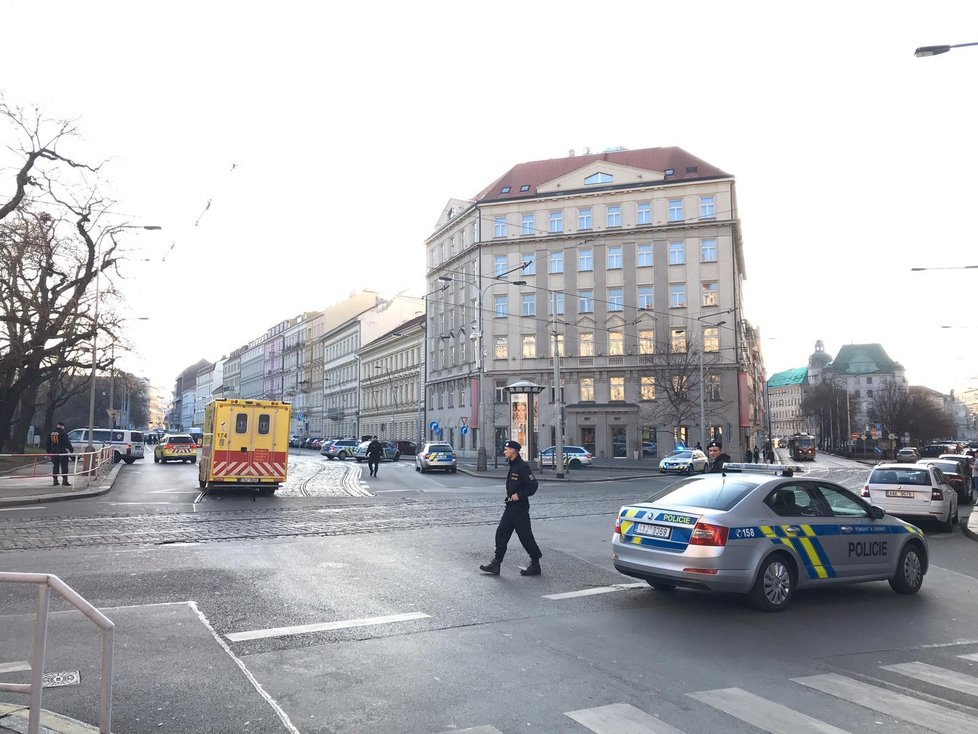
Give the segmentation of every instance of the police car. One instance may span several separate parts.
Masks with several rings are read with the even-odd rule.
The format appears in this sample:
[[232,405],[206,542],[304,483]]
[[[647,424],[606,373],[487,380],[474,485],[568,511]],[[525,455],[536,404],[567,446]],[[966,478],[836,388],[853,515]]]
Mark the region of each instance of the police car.
[[617,516],[612,542],[614,567],[625,575],[645,580],[656,590],[671,590],[677,587],[746,594],[752,606],[764,611],[780,611],[788,605],[797,589],[885,579],[898,594],[913,594],[919,590],[928,566],[928,542],[916,526],[891,516],[841,486],[825,480],[797,477],[798,466],[726,463],[722,472],[683,479],[643,502],[622,507]]

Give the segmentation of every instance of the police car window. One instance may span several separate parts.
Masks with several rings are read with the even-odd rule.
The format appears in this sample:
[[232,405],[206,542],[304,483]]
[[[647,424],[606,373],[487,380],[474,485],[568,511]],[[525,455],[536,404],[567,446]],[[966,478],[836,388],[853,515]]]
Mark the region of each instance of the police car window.
[[665,488],[662,492],[653,495],[644,501],[670,506],[681,505],[726,511],[732,508],[758,486],[757,482],[721,475],[708,475],[702,477],[690,478]]
[[96,429],[93,433],[95,441],[103,442],[107,443],[110,442],[111,436],[111,431],[104,429]]
[[237,413],[235,419],[235,432],[241,434],[246,433],[247,429],[247,424],[248,422],[246,413]]
[[853,495],[839,488],[823,484],[816,484],[816,491],[825,501],[834,516],[839,517],[848,517],[869,518],[869,513],[865,506]]
[[799,484],[784,484],[771,492],[765,500],[765,504],[781,517],[800,517],[805,516],[810,517],[824,515],[817,503],[812,497],[804,486]]
[[112,441],[124,441],[124,433],[121,431],[112,431]]
[[267,414],[260,414],[258,421],[258,433],[261,435],[268,435],[270,428],[270,416]]

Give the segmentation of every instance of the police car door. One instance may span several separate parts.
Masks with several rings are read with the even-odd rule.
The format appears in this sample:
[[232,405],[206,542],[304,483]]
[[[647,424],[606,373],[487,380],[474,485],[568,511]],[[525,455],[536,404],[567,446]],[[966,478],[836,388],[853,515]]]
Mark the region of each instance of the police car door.
[[782,545],[791,546],[802,565],[799,570],[803,577],[811,583],[844,575],[844,569],[838,569],[830,558],[835,520],[813,492],[808,482],[794,480],[783,483],[769,493],[764,503],[779,516],[779,523],[771,529]]
[[897,546],[890,534],[891,519],[874,519],[864,503],[852,493],[841,487],[821,482],[813,482],[817,495],[824,501],[832,515],[832,523],[838,533],[832,536],[834,542],[828,545],[831,562],[847,569],[846,576],[886,576],[895,561]]

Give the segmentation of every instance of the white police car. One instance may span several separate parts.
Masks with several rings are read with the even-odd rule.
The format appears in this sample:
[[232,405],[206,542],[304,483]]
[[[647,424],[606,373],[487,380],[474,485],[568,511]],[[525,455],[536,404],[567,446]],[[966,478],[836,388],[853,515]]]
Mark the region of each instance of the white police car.
[[928,545],[921,529],[889,515],[843,487],[827,480],[796,477],[797,466],[727,463],[723,472],[680,480],[641,503],[622,507],[617,517],[612,542],[614,567],[624,575],[644,579],[658,591],[681,587],[747,594],[752,605],[764,611],[780,611],[788,605],[797,589],[885,579],[898,594],[913,594],[919,590],[928,566]]
[[658,470],[662,473],[675,472],[689,474],[706,472],[709,464],[709,459],[703,452],[697,449],[677,449],[660,461]]

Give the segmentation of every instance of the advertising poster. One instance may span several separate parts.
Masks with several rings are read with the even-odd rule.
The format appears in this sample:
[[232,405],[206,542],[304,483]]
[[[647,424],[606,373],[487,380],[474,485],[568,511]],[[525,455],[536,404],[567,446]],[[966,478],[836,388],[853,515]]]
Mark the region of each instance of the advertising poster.
[[511,396],[511,415],[510,438],[519,442],[522,448],[520,452],[522,459],[527,460],[527,439],[528,431],[527,420],[528,412],[527,414],[528,396],[525,394],[515,394]]

